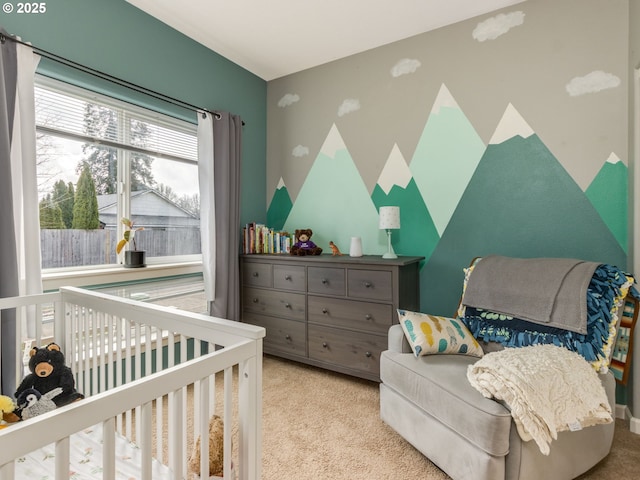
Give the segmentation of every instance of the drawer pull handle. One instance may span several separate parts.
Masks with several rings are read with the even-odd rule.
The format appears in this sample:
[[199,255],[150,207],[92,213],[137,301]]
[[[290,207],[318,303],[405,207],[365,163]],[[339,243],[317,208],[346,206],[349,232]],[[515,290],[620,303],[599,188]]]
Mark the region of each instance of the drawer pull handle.
[[366,314],[365,317],[366,320],[371,320],[372,318],[373,317],[369,314]]
[[323,348],[328,348],[328,344],[325,342],[323,342],[322,345]]
[[328,284],[328,280],[326,278],[322,278],[324,279],[321,279],[321,283],[324,285]]
[[366,357],[369,358],[372,356],[371,352],[367,351],[365,354]]
[[253,298],[253,303],[258,303],[259,301],[259,299],[257,298]]
[[291,340],[291,336],[288,334],[286,334],[285,337],[286,340]]
[[287,302],[284,304],[285,308],[291,308],[291,304]]
[[292,279],[291,275],[285,275],[285,280],[289,281],[293,280]]
[[370,288],[372,287],[372,283],[368,282],[364,282],[365,289],[366,288]]
[[259,276],[259,272],[253,272],[252,276],[254,277],[258,277]]
[[322,311],[323,314],[327,314],[328,312],[329,311],[325,308],[323,308]]

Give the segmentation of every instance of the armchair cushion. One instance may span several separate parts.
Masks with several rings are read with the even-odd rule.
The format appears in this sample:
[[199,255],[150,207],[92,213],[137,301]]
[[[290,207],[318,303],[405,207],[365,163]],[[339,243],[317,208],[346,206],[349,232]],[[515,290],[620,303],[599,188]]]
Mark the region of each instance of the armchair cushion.
[[[500,403],[482,396],[469,382],[466,377],[467,368],[478,360],[474,357],[459,355],[430,355],[417,358],[413,356],[388,350],[382,353],[381,368],[381,380],[384,385],[402,394],[409,401],[481,450],[491,455],[504,456],[509,452],[509,434],[511,426],[511,415],[505,406]],[[423,435],[430,435],[427,430]],[[401,328],[397,325],[390,328]]]

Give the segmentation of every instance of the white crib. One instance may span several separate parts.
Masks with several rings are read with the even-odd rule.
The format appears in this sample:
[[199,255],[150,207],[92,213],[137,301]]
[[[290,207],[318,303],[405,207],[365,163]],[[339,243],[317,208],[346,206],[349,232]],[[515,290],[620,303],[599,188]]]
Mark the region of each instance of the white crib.
[[[85,395],[85,399],[25,421],[14,423],[0,431],[0,480],[20,479],[17,469],[22,468],[32,452],[49,446],[53,452],[55,466],[49,476],[57,480],[79,478],[71,463],[74,438],[81,432],[99,430],[102,441],[100,465],[95,478],[116,479],[122,455],[116,452],[121,443],[135,442],[134,455],[125,457],[130,461],[135,457],[136,479],[169,478],[173,480],[193,478],[187,470],[188,447],[202,431],[200,478],[208,478],[208,420],[215,411],[224,421],[224,478],[261,479],[262,351],[263,328],[65,286],[57,293],[0,299],[0,310],[15,309],[18,323],[19,360],[16,374],[19,383],[24,374],[29,349],[54,341],[60,345],[75,376],[77,390]],[[193,428],[187,429],[188,418],[193,422]]]

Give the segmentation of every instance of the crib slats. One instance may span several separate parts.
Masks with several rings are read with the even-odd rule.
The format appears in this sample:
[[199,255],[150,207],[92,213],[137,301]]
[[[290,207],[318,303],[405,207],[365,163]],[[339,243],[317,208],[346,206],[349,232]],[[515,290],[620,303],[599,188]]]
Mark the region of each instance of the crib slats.
[[[96,424],[102,424],[103,440],[102,479],[115,479],[117,467],[116,454],[117,434],[139,445],[140,471],[136,478],[152,479],[158,462],[168,465],[173,479],[190,478],[187,447],[200,435],[201,439],[201,475],[208,478],[208,426],[211,415],[218,412],[224,420],[224,476],[231,479],[232,462],[242,480],[260,479],[261,362],[263,329],[168,309],[73,288],[63,288],[59,293],[34,296],[33,303],[18,297],[13,304],[4,299],[0,300],[0,309],[17,308],[20,319],[18,341],[21,358],[26,346],[46,344],[51,336],[64,352],[75,378],[77,390],[85,395],[86,399],[44,417],[33,419],[0,433],[0,438],[10,430],[14,441],[2,443],[7,446],[0,454],[0,480],[15,479],[17,469],[13,459],[28,453],[36,444],[29,440],[35,437],[56,445],[56,479],[69,479],[69,459],[71,455],[72,434]],[[54,321],[44,329],[42,322],[31,323],[31,316],[41,319],[51,313]],[[238,454],[234,456],[232,448],[232,435],[238,431]],[[188,418],[193,421],[194,428],[188,427]]]
[[153,457],[152,444],[152,406],[150,402],[146,402],[140,409],[141,419],[140,433],[138,444],[140,447],[142,456],[141,475],[141,480],[152,480],[152,461]]
[[116,470],[115,466],[116,462],[116,450],[115,446],[116,422],[114,417],[103,421],[103,458],[104,462],[103,469],[103,480],[114,480],[116,476]]
[[64,480],[69,479],[70,445],[70,441],[69,436],[55,442],[55,476],[56,480]]

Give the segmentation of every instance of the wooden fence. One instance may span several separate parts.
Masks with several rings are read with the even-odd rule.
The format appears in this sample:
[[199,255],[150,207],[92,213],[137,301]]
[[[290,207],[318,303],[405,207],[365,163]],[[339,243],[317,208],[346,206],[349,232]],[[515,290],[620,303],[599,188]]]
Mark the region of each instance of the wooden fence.
[[[118,239],[115,230],[107,229],[87,230],[65,229],[41,229],[42,268],[52,268],[112,264],[117,263],[117,256],[115,250]],[[178,229],[156,230],[151,229],[140,232],[136,237],[138,250],[145,250],[147,257],[185,255],[201,253],[200,233],[199,229],[189,228]]]

